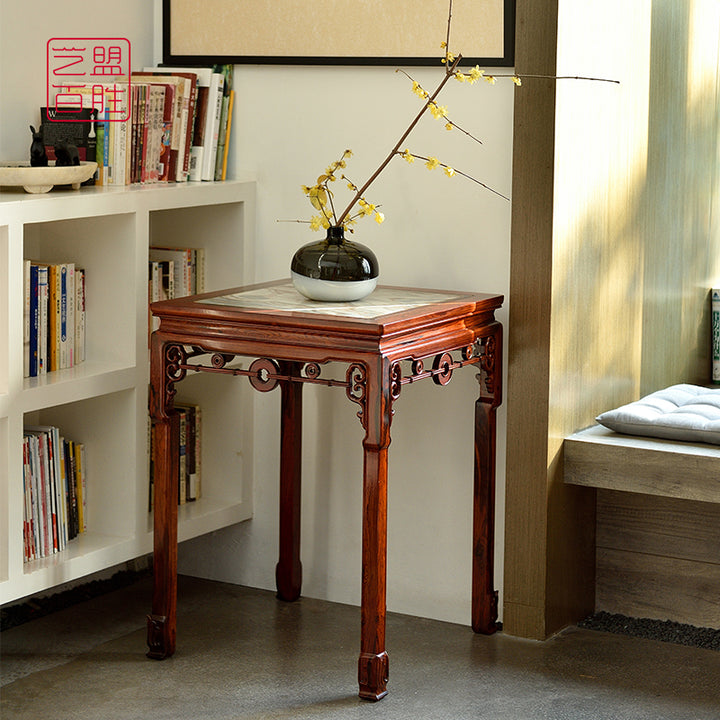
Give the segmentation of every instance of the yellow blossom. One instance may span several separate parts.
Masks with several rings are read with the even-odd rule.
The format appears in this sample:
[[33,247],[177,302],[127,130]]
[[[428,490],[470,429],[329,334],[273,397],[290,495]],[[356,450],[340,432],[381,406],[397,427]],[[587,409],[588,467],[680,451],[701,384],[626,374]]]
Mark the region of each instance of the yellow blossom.
[[318,231],[322,226],[322,222],[323,218],[319,216],[313,216],[310,221],[310,229],[313,231]]
[[453,129],[453,126],[451,122],[447,122],[445,126],[445,129],[449,131]]
[[440,163],[437,157],[430,157],[425,164],[427,168],[431,170],[438,166]]
[[424,99],[428,97],[428,94],[417,81],[413,81],[413,85],[412,90],[415,94]]
[[375,221],[379,224],[383,223],[385,218],[384,214],[380,212],[376,212],[375,215]]
[[433,102],[428,106],[434,118],[438,119],[447,116],[447,106],[439,106]]
[[455,170],[451,167],[445,167],[445,171],[444,169],[445,174],[449,177],[453,177],[455,173]]
[[517,86],[521,86],[522,85],[522,81],[520,77],[516,76],[513,76],[512,79],[513,83]]
[[476,66],[469,71],[470,82],[473,83],[479,79],[484,76],[484,70],[481,70],[477,64]]
[[358,201],[362,214],[367,215],[371,215],[375,209],[375,205],[367,203],[365,200],[361,199]]
[[309,189],[309,198],[312,205],[318,210],[322,210],[327,203],[327,193],[324,188],[317,186]]
[[496,79],[494,76],[490,75],[483,75],[483,79],[490,84],[493,85],[496,83]]
[[401,154],[404,159],[409,163],[414,163],[415,159],[413,155],[410,153],[408,149],[405,149],[403,153]]
[[459,82],[465,82],[469,80],[468,76],[462,73],[456,71],[455,75],[455,79]]

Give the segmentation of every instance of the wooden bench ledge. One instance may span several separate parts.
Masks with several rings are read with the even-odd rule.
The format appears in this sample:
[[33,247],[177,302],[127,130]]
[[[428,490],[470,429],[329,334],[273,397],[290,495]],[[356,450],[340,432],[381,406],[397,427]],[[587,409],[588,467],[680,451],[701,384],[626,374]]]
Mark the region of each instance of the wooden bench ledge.
[[566,483],[591,487],[716,503],[720,503],[720,446],[697,443],[690,443],[619,434],[597,425],[566,437],[564,445],[564,479]]

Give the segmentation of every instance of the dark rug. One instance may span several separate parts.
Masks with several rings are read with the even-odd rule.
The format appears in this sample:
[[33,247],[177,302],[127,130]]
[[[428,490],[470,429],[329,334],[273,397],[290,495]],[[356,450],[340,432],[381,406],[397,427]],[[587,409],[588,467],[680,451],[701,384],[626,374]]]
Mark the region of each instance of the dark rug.
[[720,629],[705,628],[669,621],[664,621],[642,618],[635,618],[604,612],[599,612],[578,623],[579,627],[589,629],[609,632],[643,638],[713,650],[720,651]]

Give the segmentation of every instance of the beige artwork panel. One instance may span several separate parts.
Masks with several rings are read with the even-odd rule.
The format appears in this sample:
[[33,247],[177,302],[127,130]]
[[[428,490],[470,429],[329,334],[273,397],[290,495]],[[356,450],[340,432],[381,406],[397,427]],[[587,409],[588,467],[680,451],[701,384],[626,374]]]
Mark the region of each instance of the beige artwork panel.
[[[441,45],[447,34],[448,0],[273,0],[170,0],[170,52],[172,56],[278,57],[419,58],[442,57]],[[504,0],[454,0],[450,49],[472,58],[501,58],[504,53]]]

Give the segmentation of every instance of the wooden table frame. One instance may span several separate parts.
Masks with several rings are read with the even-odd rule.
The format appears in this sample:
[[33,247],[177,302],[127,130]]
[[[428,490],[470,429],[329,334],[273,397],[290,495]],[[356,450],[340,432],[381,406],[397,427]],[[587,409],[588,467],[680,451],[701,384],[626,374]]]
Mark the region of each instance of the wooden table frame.
[[[493,587],[496,409],[501,402],[502,325],[493,318],[503,296],[442,291],[404,290],[422,301],[413,307],[364,319],[340,315],[213,304],[216,299],[247,292],[273,292],[288,285],[283,281],[154,303],[151,310],[161,323],[151,342],[151,415],[155,423],[154,492],[154,583],[152,609],[147,622],[148,657],[161,659],[174,654],[176,643],[177,559],[177,504],[179,421],[174,405],[175,386],[190,372],[211,372],[247,376],[255,389],[265,392],[281,386],[281,440],[279,560],[276,567],[277,597],[290,602],[301,594],[300,534],[302,415],[302,387],[308,383],[344,387],[348,398],[359,406],[357,414],[364,429],[361,636],[358,676],[360,698],[379,700],[387,693],[388,657],[385,646],[387,482],[390,429],[395,403],[404,385],[428,378],[440,385],[448,384],[455,369],[475,364],[481,388],[475,406],[472,572],[472,629],[490,635],[497,627],[497,593]],[[341,362],[346,368],[344,379],[322,378],[323,365]],[[232,361],[239,356],[257,358],[245,369]],[[403,288],[376,289],[377,298],[391,291],[402,294]],[[432,367],[425,367],[426,358],[433,358]]]

